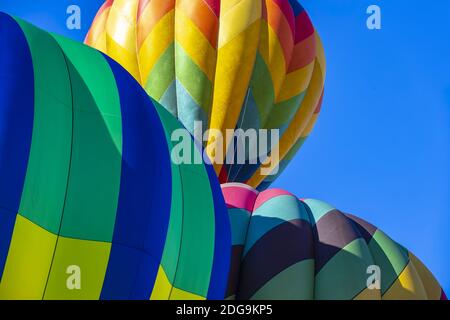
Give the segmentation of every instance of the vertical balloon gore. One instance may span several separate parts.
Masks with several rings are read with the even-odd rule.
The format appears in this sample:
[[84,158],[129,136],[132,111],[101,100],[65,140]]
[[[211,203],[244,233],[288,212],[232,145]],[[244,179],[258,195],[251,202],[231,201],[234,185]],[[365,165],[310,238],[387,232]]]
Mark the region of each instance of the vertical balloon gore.
[[[229,260],[230,229],[222,194],[212,167],[201,163],[188,165],[171,162],[171,154],[174,147],[169,135],[175,130],[185,130],[179,122],[157,102],[152,101],[136,80],[117,63],[102,53],[82,44],[43,31],[19,19],[0,13],[0,83],[0,299],[222,299],[225,293]],[[125,19],[107,2],[98,15],[110,11]],[[200,153],[187,131],[188,145],[193,153]],[[128,2],[127,9],[134,13],[140,9]],[[112,40],[102,35],[108,44]],[[133,54],[127,61],[133,63]]]

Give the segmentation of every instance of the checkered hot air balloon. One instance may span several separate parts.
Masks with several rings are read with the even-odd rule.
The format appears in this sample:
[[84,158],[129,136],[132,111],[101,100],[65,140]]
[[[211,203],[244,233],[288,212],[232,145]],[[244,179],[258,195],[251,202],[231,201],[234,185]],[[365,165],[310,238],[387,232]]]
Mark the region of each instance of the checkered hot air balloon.
[[[175,165],[169,157],[173,146],[169,134],[182,126],[165,109],[153,102],[135,80],[118,64],[94,49],[39,29],[19,19],[0,13],[0,188],[0,299],[187,299],[224,298],[230,253],[229,248],[230,230],[222,195],[212,167],[203,164]],[[78,267],[80,286],[74,288],[67,284],[73,266]],[[192,152],[199,152],[191,139]]]
[[[214,145],[220,132],[225,138],[227,129],[279,129],[280,141],[263,148],[258,147],[259,143],[245,145],[245,161],[239,164],[229,152],[229,145],[225,140],[223,152],[217,153],[212,151],[207,154],[215,161],[215,170],[221,182],[243,182],[260,189],[266,188],[282,171],[311,132],[319,114],[323,92],[325,73],[325,60],[322,45],[307,14],[297,0],[107,0],[99,11],[86,38],[86,43],[108,54],[128,70],[141,84],[150,96],[160,103],[183,123],[193,134],[195,121],[202,121],[203,129],[213,129],[204,141],[209,146]],[[271,162],[275,170],[271,176],[261,170],[262,161]],[[225,156],[230,157],[229,164],[222,165]],[[271,150],[280,156],[275,157]]]
[[447,300],[439,284],[427,268],[409,251],[391,239],[383,232],[369,223],[355,216],[343,213],[324,202],[311,199],[299,199],[288,192],[278,189],[269,189],[260,193],[249,186],[236,183],[230,183],[222,185],[232,227],[232,260],[227,297],[239,299],[333,299],[343,300],[360,299],[414,299]]

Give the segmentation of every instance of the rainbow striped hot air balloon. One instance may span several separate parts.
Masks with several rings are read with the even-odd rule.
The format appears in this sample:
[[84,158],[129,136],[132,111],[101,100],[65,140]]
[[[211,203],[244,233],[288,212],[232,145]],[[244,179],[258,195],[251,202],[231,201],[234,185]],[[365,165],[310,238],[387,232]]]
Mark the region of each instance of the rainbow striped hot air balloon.
[[[228,298],[247,299],[384,299],[424,299],[437,300],[446,298],[439,284],[427,268],[409,251],[395,242],[379,229],[357,217],[343,213],[326,203],[311,199],[300,200],[288,192],[277,189],[270,189],[260,193],[249,186],[236,183],[222,184],[223,193],[228,207],[232,230],[233,251],[229,285],[227,294]],[[380,289],[376,285],[376,279],[380,280]]]
[[[193,134],[195,121],[201,121],[203,129],[212,129],[206,137],[210,157],[215,160],[215,170],[221,182],[244,182],[260,189],[266,188],[285,167],[310,133],[317,119],[322,101],[325,73],[325,61],[322,45],[307,14],[297,0],[107,0],[100,9],[86,38],[86,43],[108,54],[128,70],[141,84],[150,96],[159,102],[182,122]],[[279,129],[280,140],[262,148],[256,143],[244,145],[245,163],[239,164],[229,152],[232,145],[224,141],[224,150],[217,152],[216,144],[220,136],[225,137],[227,129]],[[262,170],[262,161],[270,162],[274,170],[270,176]],[[223,165],[226,154],[230,163]]]
[[[119,65],[96,50],[38,29],[23,21],[0,13],[0,158],[0,299],[185,299],[224,298],[229,261],[230,230],[222,195],[212,167],[203,164],[175,165],[169,157],[173,147],[169,134],[182,126],[165,109],[153,102],[135,80]],[[79,270],[80,289],[68,285],[71,270]],[[194,153],[198,151],[191,142]]]

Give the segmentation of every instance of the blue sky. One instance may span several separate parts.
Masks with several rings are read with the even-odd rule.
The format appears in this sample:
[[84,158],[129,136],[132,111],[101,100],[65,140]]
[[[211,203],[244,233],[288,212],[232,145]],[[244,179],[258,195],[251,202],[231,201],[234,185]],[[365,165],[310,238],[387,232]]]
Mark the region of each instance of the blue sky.
[[[321,36],[326,50],[327,62],[326,92],[321,116],[312,134],[291,164],[273,186],[283,188],[300,196],[326,200],[343,211],[350,212],[366,219],[379,227],[422,259],[437,277],[448,293],[450,289],[450,250],[448,246],[450,242],[450,108],[450,27],[448,23],[450,12],[450,0],[435,0],[417,5],[408,0],[338,0],[302,0]],[[46,29],[82,41],[96,11],[103,1],[95,0],[0,0],[0,10],[19,16]],[[78,3],[82,11],[82,30],[68,30],[65,25],[67,6]],[[372,4],[380,5],[382,12],[382,29],[373,31],[366,28],[366,8]]]

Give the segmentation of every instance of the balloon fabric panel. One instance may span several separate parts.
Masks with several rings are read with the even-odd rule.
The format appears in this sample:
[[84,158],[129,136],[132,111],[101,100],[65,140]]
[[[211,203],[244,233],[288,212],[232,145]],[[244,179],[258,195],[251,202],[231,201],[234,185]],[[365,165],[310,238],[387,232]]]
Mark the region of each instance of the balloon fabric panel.
[[[427,268],[409,251],[395,242],[377,228],[356,216],[343,213],[326,203],[312,199],[299,199],[286,191],[278,189],[270,189],[260,192],[246,185],[237,183],[226,183],[222,188],[229,212],[233,238],[232,259],[227,297],[231,299],[310,299],[323,300],[336,299],[340,300],[363,299],[423,299],[438,300],[446,297],[439,284]],[[379,266],[381,274],[380,289],[368,289],[367,284],[369,275],[367,271],[369,266]]]
[[[2,37],[0,103],[0,282],[0,299],[93,299],[206,298],[219,299],[224,297],[229,259],[230,229],[218,182],[204,163],[192,166],[171,164],[171,131],[183,128],[166,110],[150,99],[135,80],[114,61],[97,51],[67,39],[44,32],[20,20],[1,13],[0,27],[6,36]],[[73,264],[81,269],[82,290],[71,290],[67,287],[68,269]],[[161,283],[161,274],[167,274],[164,285],[170,289],[159,295],[155,293]],[[192,138],[189,143],[195,148]]]
[[[225,137],[226,129],[279,129],[281,141],[270,146],[256,159],[250,159],[258,143],[245,146],[245,164],[238,163],[229,152],[232,145],[223,144],[222,157],[211,148],[207,148],[208,155],[215,160],[215,171],[221,182],[243,182],[260,189],[267,188],[279,174],[267,175],[261,169],[262,162],[271,159],[275,168],[281,168],[281,172],[299,149],[312,130],[320,111],[320,98],[323,92],[325,73],[325,62],[322,45],[308,15],[298,1],[282,0],[176,0],[127,0],[107,0],[98,12],[85,41],[89,45],[101,50],[123,65],[141,84],[149,95],[179,119],[190,132],[194,133],[194,122],[201,121],[203,130],[212,129],[203,143],[210,147],[216,145],[218,131]],[[278,149],[280,153],[280,160],[270,154]],[[225,155],[232,164],[223,164]]]

